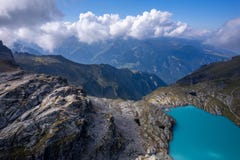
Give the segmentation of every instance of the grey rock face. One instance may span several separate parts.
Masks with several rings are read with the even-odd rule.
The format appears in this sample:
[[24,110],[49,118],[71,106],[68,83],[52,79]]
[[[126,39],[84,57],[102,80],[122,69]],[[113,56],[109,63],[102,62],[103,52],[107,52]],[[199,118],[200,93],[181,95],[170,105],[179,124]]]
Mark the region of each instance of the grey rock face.
[[15,70],[18,68],[13,57],[12,53],[10,49],[3,45],[2,41],[0,41],[0,72],[4,72],[8,71]]
[[0,73],[0,159],[105,159],[144,159],[151,158],[164,159],[171,158],[167,155],[168,151],[168,143],[171,139],[172,135],[171,130],[174,121],[158,108],[154,106],[149,105],[143,101],[138,102],[117,100],[101,99],[93,97],[86,97],[86,93],[80,88],[73,87],[68,85],[65,79],[59,77],[55,77],[38,74],[29,74],[22,71],[15,71],[17,72]]
[[134,154],[134,157],[141,158],[148,158],[152,156],[159,157],[168,157],[171,159],[168,154],[168,143],[172,138],[172,134],[171,130],[174,123],[174,120],[157,107],[149,104],[143,101],[134,102],[134,101],[111,100],[107,99],[102,99],[91,97],[91,100],[94,105],[102,107],[101,110],[105,110],[111,113],[115,118],[115,122],[128,144],[124,152],[127,153],[120,157],[120,159],[130,159],[125,155],[130,155]]
[[11,50],[7,48],[7,47],[3,45],[2,41],[0,41],[0,50],[1,60],[10,61],[14,61],[13,56],[11,53]]

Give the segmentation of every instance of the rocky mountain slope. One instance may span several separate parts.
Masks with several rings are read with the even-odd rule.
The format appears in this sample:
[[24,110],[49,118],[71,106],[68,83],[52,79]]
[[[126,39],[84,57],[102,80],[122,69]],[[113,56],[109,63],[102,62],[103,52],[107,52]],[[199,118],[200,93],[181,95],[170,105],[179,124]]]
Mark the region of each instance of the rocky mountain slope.
[[[148,160],[152,159],[171,160],[171,158],[168,154],[168,144],[172,137],[172,128],[174,120],[157,107],[143,101],[133,102],[135,101],[112,100],[86,96],[86,92],[81,88],[69,85],[66,79],[56,76],[51,76],[43,74],[35,74],[19,70],[6,70],[0,73],[0,159],[5,160],[11,159],[20,160],[24,159],[28,160],[53,159],[85,159],[108,160],[127,159]],[[11,52],[8,52],[5,57],[12,57]]]
[[156,74],[164,81],[168,83],[172,83],[181,78],[192,72],[198,68],[202,65],[217,61],[221,61],[228,58],[234,54],[228,51],[220,50],[213,47],[202,44],[202,42],[193,40],[170,38],[160,38],[143,40],[129,39],[118,39],[112,40],[93,43],[91,44],[81,43],[75,38],[72,38],[65,40],[61,46],[54,50],[54,53],[63,55],[63,56],[76,62],[85,63],[91,63],[98,64],[102,63],[109,64],[116,67],[123,68],[127,68],[135,70],[147,72]]
[[66,80],[59,77],[54,77],[41,74],[31,74],[20,71],[10,72],[0,73],[0,155],[0,159],[62,159],[136,159],[140,160],[147,159],[159,159],[166,160],[171,159],[167,154],[168,144],[172,136],[171,129],[174,121],[158,108],[150,105],[142,101],[137,102],[101,99],[93,97],[87,97],[84,91],[80,88],[73,87],[68,85]]
[[1,65],[0,69],[0,73],[2,72],[11,71],[9,70],[14,70],[18,69],[18,66],[16,64],[10,49],[3,45],[2,41],[0,41],[0,65]]
[[157,106],[166,106],[164,107],[173,106],[182,106],[190,104],[194,105],[212,113],[226,116],[238,125],[240,125],[240,61],[240,56],[237,56],[228,61],[224,62],[215,63],[208,65],[202,67],[195,72],[187,76],[180,80],[176,84],[166,87],[160,88],[144,98],[148,102]]
[[36,73],[43,73],[51,75],[60,76],[67,78],[70,83],[78,86],[82,86],[86,90],[89,95],[101,97],[113,98],[134,99],[134,100],[139,99],[144,96],[161,86],[167,86],[161,79],[154,75],[140,72],[133,72],[127,69],[117,69],[109,65],[103,65],[105,64],[97,65],[87,65],[75,63],[64,58],[65,57],[52,55],[46,56],[41,56],[33,55],[25,53],[15,53],[14,57],[16,61],[22,69]]

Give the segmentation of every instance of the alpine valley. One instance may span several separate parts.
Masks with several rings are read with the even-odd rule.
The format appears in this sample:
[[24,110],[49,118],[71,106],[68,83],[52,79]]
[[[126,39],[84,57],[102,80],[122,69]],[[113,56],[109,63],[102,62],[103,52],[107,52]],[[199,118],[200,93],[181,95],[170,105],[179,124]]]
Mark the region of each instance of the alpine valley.
[[109,64],[118,68],[126,68],[137,71],[141,71],[155,74],[161,78],[165,83],[173,83],[179,79],[189,74],[201,66],[212,62],[226,60],[237,54],[228,50],[218,49],[212,46],[204,44],[204,42],[197,40],[178,38],[155,38],[140,40],[128,38],[129,39],[117,39],[94,42],[90,44],[81,42],[74,36],[63,41],[62,44],[50,53],[35,45],[21,42],[15,43],[12,48],[15,51],[27,52],[35,54],[59,54],[75,62],[87,64]]

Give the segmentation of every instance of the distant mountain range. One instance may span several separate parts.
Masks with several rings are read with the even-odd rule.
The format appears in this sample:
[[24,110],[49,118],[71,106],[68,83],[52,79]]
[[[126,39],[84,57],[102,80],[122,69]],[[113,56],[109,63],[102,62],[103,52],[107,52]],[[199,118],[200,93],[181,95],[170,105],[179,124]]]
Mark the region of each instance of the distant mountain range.
[[[82,43],[73,37],[68,39],[67,39],[57,48],[52,52],[55,54],[59,54],[75,62],[89,64],[102,64],[100,63],[108,64],[120,68],[128,68],[132,70],[142,71],[156,74],[163,80],[168,83],[172,83],[194,71],[201,66],[212,62],[225,60],[237,54],[228,51],[217,49],[211,46],[205,45],[200,41],[174,38],[161,38],[141,40],[131,39],[117,39],[98,42],[90,44]],[[12,48],[16,50],[26,51],[30,53],[45,53],[47,52],[31,44],[28,49],[24,43],[21,48],[19,44]],[[31,52],[34,48],[35,52]]]
[[53,55],[45,55],[39,56],[26,53],[15,53],[14,57],[17,63],[24,70],[33,72],[65,77],[70,83],[78,86],[82,86],[85,91],[92,96],[112,98],[135,99],[133,100],[139,99],[143,96],[149,93],[157,88],[161,86],[166,86],[166,84],[159,78],[156,75],[139,72],[133,72],[127,69],[117,69],[109,65],[102,64],[98,65],[87,65],[75,63],[61,56]]
[[18,42],[15,42],[11,48],[12,51],[15,52],[26,52],[36,55],[38,55],[51,54],[47,51],[46,51],[37,45],[35,44],[25,42],[21,41],[16,41]]

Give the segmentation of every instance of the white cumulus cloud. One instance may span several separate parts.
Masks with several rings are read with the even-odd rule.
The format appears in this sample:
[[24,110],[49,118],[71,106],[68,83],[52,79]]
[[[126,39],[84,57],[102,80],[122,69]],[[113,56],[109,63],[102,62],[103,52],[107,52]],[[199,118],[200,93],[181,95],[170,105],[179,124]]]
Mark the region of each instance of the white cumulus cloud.
[[121,19],[119,15],[113,14],[105,14],[102,16],[97,16],[91,12],[83,13],[79,15],[79,20],[73,24],[75,28],[77,34],[80,41],[90,43],[95,41],[109,39],[119,37],[125,37],[123,38],[129,37],[139,39],[150,38],[154,37],[167,36],[179,36],[183,35],[185,31],[188,27],[186,23],[178,22],[174,22],[170,20],[171,13],[167,12],[163,12],[153,9],[149,12],[145,12],[141,15],[133,16],[128,16],[123,19]]
[[201,34],[199,32],[195,32],[185,23],[180,21],[176,22],[171,20],[171,13],[154,9],[146,11],[139,15],[135,16],[127,16],[124,18],[120,18],[119,14],[106,14],[99,16],[91,12],[81,13],[78,20],[74,22],[57,21],[57,20],[61,15],[57,8],[54,0],[7,0],[9,1],[0,0],[1,4],[0,9],[0,39],[9,45],[18,40],[34,43],[47,50],[52,51],[65,39],[72,36],[76,37],[82,42],[90,43],[109,39],[120,38],[129,38],[141,39],[159,37],[190,37],[195,35],[195,33]]
[[240,53],[240,18],[236,18],[236,19],[231,20],[224,24],[219,30],[212,34],[210,38],[207,41],[208,44],[211,44],[216,46],[219,47],[231,50]]

